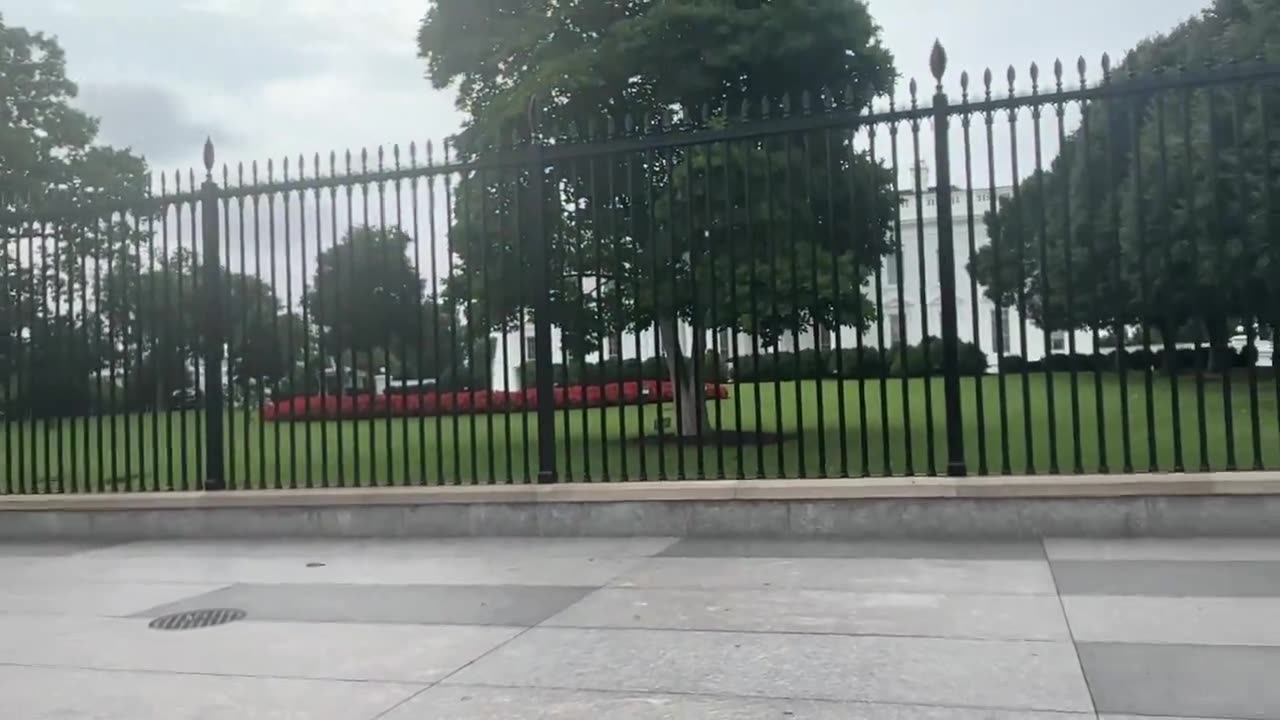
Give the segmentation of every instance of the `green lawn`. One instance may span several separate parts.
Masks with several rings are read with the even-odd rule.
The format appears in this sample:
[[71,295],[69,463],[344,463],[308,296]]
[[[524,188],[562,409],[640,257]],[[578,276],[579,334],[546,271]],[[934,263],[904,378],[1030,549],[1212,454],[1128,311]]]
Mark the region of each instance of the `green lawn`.
[[[654,426],[659,406],[562,411],[557,419],[560,472],[565,479],[603,481],[696,477],[784,477],[945,472],[945,437],[941,381],[903,380],[869,381],[787,383],[733,386],[730,399],[707,404],[713,426],[783,434],[785,442],[757,446],[754,442],[681,446],[671,440],[659,446]],[[227,416],[227,461],[231,485],[241,488],[526,481],[536,468],[536,418],[524,414],[290,424],[263,423],[243,411]],[[169,489],[197,488],[201,476],[202,430],[200,413],[171,413],[5,424],[0,450],[1,492]],[[1029,378],[1030,403],[1024,402],[1021,376],[1005,376],[1007,433],[1002,428],[997,377],[980,380],[985,422],[979,422],[975,379],[964,380],[965,441],[970,473],[980,472],[980,444],[985,445],[986,471],[995,474],[1007,467],[1012,473],[1050,472],[1050,440],[1056,440],[1058,471],[1073,473],[1077,451],[1086,473],[1101,466],[1100,435],[1106,445],[1105,465],[1114,472],[1125,468],[1121,382],[1117,375],[1102,377],[1103,411],[1099,419],[1093,375],[1079,375],[1079,416],[1072,417],[1069,375],[1054,375],[1055,413],[1048,412],[1046,377]],[[1128,445],[1133,469],[1174,469],[1176,437],[1170,380],[1156,375],[1151,397],[1155,433],[1147,430],[1147,397],[1142,374],[1128,376]],[[1209,378],[1204,393],[1206,463],[1215,470],[1229,467],[1222,378]],[[1250,391],[1244,375],[1232,377],[1232,416],[1236,466],[1245,470],[1255,465]],[[1280,468],[1280,436],[1274,379],[1259,380],[1257,408],[1263,465]],[[1183,463],[1192,471],[1202,465],[1195,378],[1178,379]],[[934,429],[930,443],[925,396],[932,392]],[[839,421],[842,397],[845,414],[844,432]],[[652,442],[638,442],[642,431]]]

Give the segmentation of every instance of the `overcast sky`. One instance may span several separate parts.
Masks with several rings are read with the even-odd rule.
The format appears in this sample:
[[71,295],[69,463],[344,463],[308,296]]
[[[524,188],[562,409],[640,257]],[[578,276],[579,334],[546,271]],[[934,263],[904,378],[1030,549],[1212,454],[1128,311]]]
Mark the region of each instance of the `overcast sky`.
[[[5,22],[55,34],[68,52],[70,75],[82,86],[81,105],[102,120],[102,140],[143,152],[158,170],[198,164],[203,137],[213,135],[221,161],[248,160],[395,142],[443,138],[459,126],[451,93],[432,91],[416,53],[415,33],[430,0],[5,0]],[[928,52],[935,37],[940,37],[950,52],[953,83],[961,71],[1017,65],[1023,78],[1033,59],[1047,70],[1058,55],[1071,66],[1082,53],[1094,68],[1102,52],[1120,53],[1146,36],[1166,30],[1208,4],[1208,0],[871,0],[871,9],[904,76],[928,77]]]

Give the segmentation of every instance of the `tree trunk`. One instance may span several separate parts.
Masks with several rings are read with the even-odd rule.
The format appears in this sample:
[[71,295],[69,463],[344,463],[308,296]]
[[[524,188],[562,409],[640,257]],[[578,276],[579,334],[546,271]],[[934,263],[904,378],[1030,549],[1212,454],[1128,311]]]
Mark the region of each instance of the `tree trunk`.
[[[705,398],[702,388],[696,387],[694,376],[694,366],[681,356],[678,320],[674,318],[659,323],[661,345],[676,398],[677,432],[685,437],[695,437],[706,428]],[[694,346],[699,345],[695,337]]]

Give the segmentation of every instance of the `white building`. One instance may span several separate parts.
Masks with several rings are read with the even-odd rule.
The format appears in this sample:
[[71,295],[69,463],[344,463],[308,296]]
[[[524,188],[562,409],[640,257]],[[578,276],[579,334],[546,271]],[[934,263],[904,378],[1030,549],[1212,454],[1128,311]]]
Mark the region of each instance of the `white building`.
[[[900,195],[902,271],[900,275],[894,255],[886,256],[881,276],[882,303],[880,313],[886,347],[899,339],[899,317],[905,319],[906,343],[919,344],[926,334],[941,338],[941,295],[939,281],[937,199],[932,189],[921,196],[909,191]],[[996,327],[1001,326],[1004,355],[1021,355],[1025,323],[1027,360],[1038,360],[1046,355],[1045,333],[1031,319],[1023,320],[1014,308],[998,308],[985,294],[980,284],[975,298],[967,267],[970,256],[969,227],[972,219],[975,250],[989,244],[983,214],[993,205],[989,189],[972,191],[973,217],[969,215],[968,190],[955,190],[952,195],[959,340],[977,343],[987,354],[992,373],[997,365]],[[533,359],[533,328],[531,324],[522,332],[510,332],[498,343],[493,368],[494,387],[520,388],[519,372],[522,344],[526,359]],[[602,357],[599,351],[585,358],[589,362],[616,358],[619,351],[624,359],[656,356],[657,345],[652,328],[638,335],[630,334],[609,343]],[[778,351],[835,347],[834,330],[814,334],[812,327],[795,338],[789,333],[781,340]],[[724,330],[717,339],[723,356],[732,356],[732,343],[736,343],[739,356],[751,356],[753,343],[750,335],[740,334],[734,339]],[[1057,331],[1049,336],[1050,353],[1067,353],[1071,348],[1071,333]],[[1074,336],[1076,353],[1093,353],[1091,333],[1077,330]],[[839,328],[841,348],[850,349],[857,347],[857,330],[851,327]],[[880,328],[875,323],[863,334],[864,347],[879,348]],[[561,362],[559,330],[552,328],[552,348],[557,363]],[[691,348],[691,328],[681,327],[682,348]],[[875,301],[875,276],[863,287],[868,297]],[[1012,192],[1011,186],[997,189],[998,199]],[[925,258],[923,282],[921,276],[921,249]],[[714,347],[710,332],[705,347]],[[977,338],[973,333],[977,311]]]

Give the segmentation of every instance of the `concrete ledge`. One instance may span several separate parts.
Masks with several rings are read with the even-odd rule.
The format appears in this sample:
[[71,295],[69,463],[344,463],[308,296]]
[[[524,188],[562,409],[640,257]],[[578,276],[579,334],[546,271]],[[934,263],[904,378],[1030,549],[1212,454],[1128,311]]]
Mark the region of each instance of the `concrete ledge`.
[[222,537],[375,537],[497,535],[516,536],[633,536],[1017,538],[1045,536],[1201,535],[1280,535],[1280,473],[1222,473],[1218,474],[951,478],[903,478],[658,482],[650,483],[437,487],[0,497],[0,539],[112,539]]

